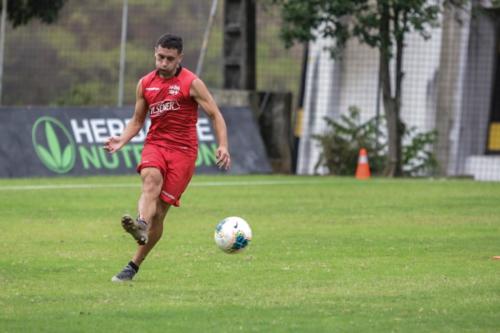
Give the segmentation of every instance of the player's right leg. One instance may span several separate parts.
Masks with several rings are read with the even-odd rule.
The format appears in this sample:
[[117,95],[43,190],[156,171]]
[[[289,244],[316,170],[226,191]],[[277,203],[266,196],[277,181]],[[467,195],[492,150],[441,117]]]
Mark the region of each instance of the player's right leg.
[[170,205],[164,202],[160,199],[158,199],[157,207],[157,211],[151,221],[148,234],[149,240],[145,245],[139,246],[132,260],[135,263],[139,266],[144,260],[148,254],[160,239],[162,237],[163,231],[164,220],[170,206]]
[[149,229],[148,225],[152,220],[156,212],[158,198],[160,194],[163,182],[163,176],[161,172],[158,168],[150,167],[146,167],[141,170],[141,176],[143,184],[141,196],[139,200],[139,216],[135,221],[130,215],[124,215],[122,218],[122,226],[126,232],[128,232],[137,241],[139,245],[145,245],[149,240],[148,229]]
[[163,175],[161,170],[155,167],[146,167],[141,169],[142,189],[142,193],[138,203],[139,217],[148,223],[151,222],[153,218],[157,212],[157,207],[158,199],[160,195],[162,189],[163,181]]
[[170,206],[170,205],[162,201],[158,197],[157,213],[153,216],[148,232],[148,236],[149,240],[143,245],[139,245],[135,254],[131,261],[127,264],[121,272],[112,277],[112,282],[122,282],[131,281],[139,270],[139,267],[146,257],[162,236],[163,230],[163,222]]

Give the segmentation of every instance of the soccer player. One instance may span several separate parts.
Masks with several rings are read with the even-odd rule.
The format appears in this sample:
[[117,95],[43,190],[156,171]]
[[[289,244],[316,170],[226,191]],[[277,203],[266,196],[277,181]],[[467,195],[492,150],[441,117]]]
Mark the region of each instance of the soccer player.
[[140,79],[137,85],[135,109],[133,116],[121,135],[108,138],[103,147],[110,153],[118,151],[142,129],[148,112],[151,123],[145,142],[140,163],[137,168],[142,180],[142,192],[138,201],[138,216],[136,220],[127,215],[122,217],[122,226],[139,244],[134,256],[124,269],[112,278],[113,282],[129,281],[133,279],[144,259],[162,236],[164,219],[171,205],[179,207],[181,195],[185,190],[194,172],[198,146],[196,127],[199,105],[212,121],[218,144],[216,152],[217,164],[219,168],[227,170],[231,163],[228,147],[226,124],[213,98],[202,80],[181,65],[183,45],[182,38],[171,34],[165,34],[159,38],[154,49],[156,69]]

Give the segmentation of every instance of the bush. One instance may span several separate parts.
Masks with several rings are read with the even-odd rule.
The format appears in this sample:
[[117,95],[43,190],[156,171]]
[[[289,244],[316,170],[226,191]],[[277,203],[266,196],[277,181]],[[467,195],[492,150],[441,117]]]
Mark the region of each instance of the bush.
[[386,146],[379,143],[384,134],[378,129],[375,118],[373,118],[362,124],[360,120],[360,112],[357,107],[351,106],[346,114],[341,115],[338,121],[328,118],[324,118],[329,128],[324,134],[313,135],[313,139],[319,141],[322,151],[319,159],[315,167],[315,171],[321,166],[325,166],[331,174],[342,175],[353,175],[357,166],[358,154],[361,147],[366,148],[370,164],[371,172],[375,174],[381,173],[385,164],[385,159],[383,151]]
[[432,148],[437,139],[437,132],[436,130],[428,132],[418,133],[416,127],[411,127],[404,132],[403,142],[409,141],[409,144],[403,144],[402,152],[403,174],[409,176],[428,176],[435,175],[438,169],[438,163]]
[[[354,175],[357,166],[359,150],[364,147],[367,151],[371,173],[375,175],[381,175],[386,165],[387,144],[385,139],[385,135],[379,128],[384,126],[384,122],[378,122],[375,117],[361,124],[359,107],[351,106],[346,114],[341,115],[339,121],[326,117],[325,120],[329,129],[324,133],[313,135],[313,139],[318,141],[322,149],[319,159],[315,167],[316,172],[320,166],[327,167],[330,174],[341,175]],[[403,135],[402,160],[404,175],[413,176],[433,175],[437,169],[437,161],[432,150],[432,146],[437,140],[437,131],[418,133],[416,127],[406,128]]]

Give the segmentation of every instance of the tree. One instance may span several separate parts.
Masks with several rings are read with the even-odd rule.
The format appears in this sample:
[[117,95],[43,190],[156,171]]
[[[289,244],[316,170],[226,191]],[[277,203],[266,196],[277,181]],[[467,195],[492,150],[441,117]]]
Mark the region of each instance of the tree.
[[[61,8],[67,0],[7,0],[8,20],[12,22],[12,26],[15,27],[27,24],[32,18],[38,18],[45,23],[51,23],[55,21]],[[0,0],[0,9],[3,3]]]
[[[388,153],[387,163],[384,174],[393,177],[402,175],[402,138],[405,130],[405,126],[400,117],[403,73],[403,56],[406,34],[411,31],[416,31],[425,39],[430,38],[430,29],[437,25],[439,13],[448,5],[462,6],[466,0],[451,0],[439,1],[415,0],[272,0],[276,4],[281,5],[283,23],[281,31],[281,35],[287,46],[291,46],[294,42],[307,42],[313,40],[318,36],[331,38],[335,41],[334,46],[331,50],[334,57],[339,56],[341,50],[350,38],[356,38],[361,42],[378,49],[379,53],[379,78],[381,86],[387,127]],[[394,85],[391,79],[391,61],[394,57],[393,69]]]

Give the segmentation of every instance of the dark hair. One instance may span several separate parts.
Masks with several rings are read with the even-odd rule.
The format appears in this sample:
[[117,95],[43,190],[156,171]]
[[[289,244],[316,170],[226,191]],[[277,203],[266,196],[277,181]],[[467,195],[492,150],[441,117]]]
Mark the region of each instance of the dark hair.
[[162,35],[158,40],[155,45],[155,48],[159,46],[163,48],[174,49],[178,50],[178,54],[182,53],[183,47],[183,42],[181,37],[167,33],[167,34]]

